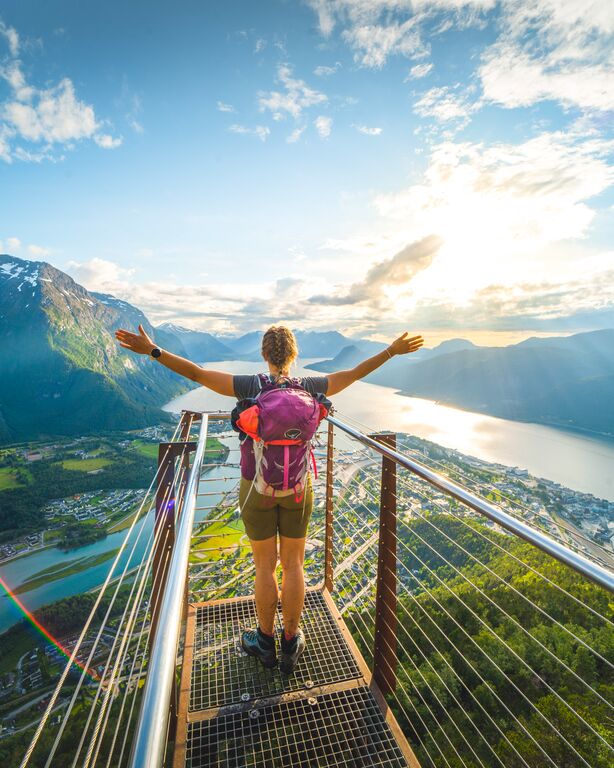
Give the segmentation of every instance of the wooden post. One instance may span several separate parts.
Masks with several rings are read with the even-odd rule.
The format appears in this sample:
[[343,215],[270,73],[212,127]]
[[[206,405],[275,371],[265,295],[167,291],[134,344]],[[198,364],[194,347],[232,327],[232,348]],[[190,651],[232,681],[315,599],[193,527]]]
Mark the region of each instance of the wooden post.
[[[191,412],[183,411],[181,419],[181,440],[173,443],[159,443],[158,464],[159,469],[156,492],[155,540],[152,570],[152,591],[150,643],[152,642],[157,627],[158,615],[175,538],[176,506],[182,502],[189,466],[189,453],[195,449],[197,443],[188,441],[192,418]],[[182,455],[182,464],[185,468],[181,483],[176,487],[175,465],[177,455]]]
[[[376,599],[373,676],[382,693],[386,694],[396,690],[397,648],[397,586],[396,563],[396,535],[397,521],[396,498],[396,463],[386,456],[382,456],[382,465],[380,499],[380,518]],[[396,450],[396,433],[371,434],[370,437]]]
[[334,457],[333,453],[334,447],[333,441],[334,429],[333,424],[328,422],[327,445],[326,484],[325,519],[325,540],[324,563],[324,586],[331,594],[333,590],[333,475]]

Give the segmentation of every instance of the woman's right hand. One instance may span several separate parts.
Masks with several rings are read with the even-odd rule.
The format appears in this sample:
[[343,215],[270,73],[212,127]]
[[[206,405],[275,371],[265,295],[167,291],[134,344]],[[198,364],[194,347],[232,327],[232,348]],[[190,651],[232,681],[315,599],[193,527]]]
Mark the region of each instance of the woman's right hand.
[[141,324],[138,325],[139,334],[135,334],[120,328],[115,331],[115,336],[121,346],[130,350],[138,354],[150,354],[151,350],[156,346],[152,339],[148,335]]

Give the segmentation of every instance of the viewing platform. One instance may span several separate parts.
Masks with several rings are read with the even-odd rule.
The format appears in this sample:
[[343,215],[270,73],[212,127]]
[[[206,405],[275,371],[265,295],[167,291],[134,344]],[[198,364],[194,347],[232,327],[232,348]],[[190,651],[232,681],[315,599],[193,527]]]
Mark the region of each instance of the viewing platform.
[[[346,416],[330,413],[318,432],[318,477],[314,479],[316,502],[309,528],[305,560],[306,593],[302,619],[307,647],[293,673],[287,676],[246,655],[239,646],[242,630],[256,627],[253,559],[238,510],[238,442],[229,428],[229,413],[183,411],[171,440],[159,443],[157,472],[111,566],[65,668],[47,701],[19,766],[79,768],[362,768],[392,766],[399,768],[571,768],[609,768],[614,762],[614,653],[612,554],[591,542],[559,519],[556,524],[480,480],[441,470],[436,458],[410,450],[398,434],[373,432]],[[106,661],[100,664],[101,636],[107,637]],[[277,605],[276,630],[281,626],[281,604]]]
[[[257,626],[255,601],[249,597],[189,605],[173,766],[199,768],[214,766],[384,766],[417,768],[419,764],[326,588],[307,589],[301,623],[308,645],[292,675],[286,676],[277,669],[265,669],[257,659],[247,656],[240,648],[241,629]],[[281,627],[281,602],[278,607],[277,625]]]

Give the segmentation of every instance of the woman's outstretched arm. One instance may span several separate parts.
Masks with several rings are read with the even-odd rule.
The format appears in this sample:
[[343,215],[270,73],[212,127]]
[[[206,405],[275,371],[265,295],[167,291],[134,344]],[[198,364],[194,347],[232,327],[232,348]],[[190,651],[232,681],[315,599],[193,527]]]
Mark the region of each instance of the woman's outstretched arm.
[[[197,382],[219,394],[230,396],[234,396],[233,375],[225,372],[206,370],[189,360],[165,350],[161,350],[161,355],[156,360],[175,372],[185,377]],[[138,325],[139,333],[135,334],[123,329],[116,329],[115,335],[121,346],[129,349],[138,354],[150,354],[152,349],[157,346],[144,330],[141,324]]]
[[335,372],[328,375],[328,386],[326,395],[331,396],[341,391],[357,380],[362,378],[379,367],[394,355],[411,353],[417,351],[424,343],[422,336],[407,337],[407,330],[385,349],[360,363],[352,369]]

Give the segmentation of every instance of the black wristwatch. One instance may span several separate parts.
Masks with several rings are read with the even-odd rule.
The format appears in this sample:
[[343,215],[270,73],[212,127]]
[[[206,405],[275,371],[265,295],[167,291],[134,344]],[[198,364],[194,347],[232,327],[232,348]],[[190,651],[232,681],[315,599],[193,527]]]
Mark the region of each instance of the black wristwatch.
[[161,353],[161,352],[160,348],[156,347],[155,347],[151,350],[150,355],[155,358],[156,358],[160,357]]

